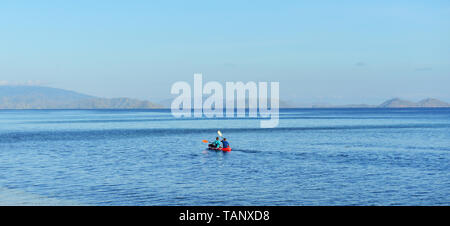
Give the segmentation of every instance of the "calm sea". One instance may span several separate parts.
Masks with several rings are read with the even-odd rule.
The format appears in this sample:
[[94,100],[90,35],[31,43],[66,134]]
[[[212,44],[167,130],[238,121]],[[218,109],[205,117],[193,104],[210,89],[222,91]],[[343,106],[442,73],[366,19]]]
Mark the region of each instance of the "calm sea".
[[[238,118],[234,119],[174,119],[169,110],[0,110],[0,205],[450,205],[450,109],[290,109],[281,111],[279,127],[272,129],[259,129],[259,119]],[[207,151],[202,140],[213,140],[219,128],[228,139],[233,149],[230,153]]]

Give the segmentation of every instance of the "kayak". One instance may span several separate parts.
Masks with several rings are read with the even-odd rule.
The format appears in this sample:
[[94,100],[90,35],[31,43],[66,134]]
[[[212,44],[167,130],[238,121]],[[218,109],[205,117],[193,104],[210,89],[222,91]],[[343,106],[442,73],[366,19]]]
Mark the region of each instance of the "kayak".
[[209,147],[208,150],[214,150],[219,151],[230,152],[232,149],[230,147],[226,148],[213,148]]

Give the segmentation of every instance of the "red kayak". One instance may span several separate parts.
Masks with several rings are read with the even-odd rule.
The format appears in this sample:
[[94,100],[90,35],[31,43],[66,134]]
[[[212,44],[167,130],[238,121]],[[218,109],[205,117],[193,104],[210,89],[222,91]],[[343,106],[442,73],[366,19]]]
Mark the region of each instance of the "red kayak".
[[226,148],[213,148],[209,147],[208,150],[214,150],[219,151],[230,152],[232,149],[230,147]]

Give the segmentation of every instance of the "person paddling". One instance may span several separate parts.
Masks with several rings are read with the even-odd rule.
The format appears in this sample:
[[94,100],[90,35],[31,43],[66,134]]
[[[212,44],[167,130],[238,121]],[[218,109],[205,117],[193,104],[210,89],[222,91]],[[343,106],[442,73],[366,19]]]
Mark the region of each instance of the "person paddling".
[[220,144],[219,137],[216,137],[216,140],[210,144],[209,145],[210,148],[220,148]]
[[222,138],[224,139],[220,142],[222,142],[222,147],[225,148],[229,148],[229,144],[226,138]]

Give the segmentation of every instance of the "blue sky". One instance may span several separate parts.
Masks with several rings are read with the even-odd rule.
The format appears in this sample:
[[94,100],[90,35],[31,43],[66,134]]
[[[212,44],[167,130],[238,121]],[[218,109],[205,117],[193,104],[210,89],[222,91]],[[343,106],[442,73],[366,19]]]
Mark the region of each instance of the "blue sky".
[[73,90],[102,97],[130,97],[153,100],[170,98],[170,87],[174,82],[182,80],[192,83],[194,73],[203,73],[204,80],[224,81],[280,81],[281,99],[303,103],[317,102],[340,103],[378,103],[388,98],[395,97],[417,100],[433,96],[450,102],[450,1],[225,1],[17,1],[2,1],[0,8],[0,83],[20,83],[31,81],[48,86]]

